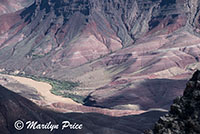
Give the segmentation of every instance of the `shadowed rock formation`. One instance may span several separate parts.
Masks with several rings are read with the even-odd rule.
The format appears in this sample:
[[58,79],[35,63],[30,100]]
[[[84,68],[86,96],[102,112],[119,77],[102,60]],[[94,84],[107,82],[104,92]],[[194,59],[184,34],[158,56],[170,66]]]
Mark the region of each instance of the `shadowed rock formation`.
[[158,122],[156,123],[154,129],[146,134],[199,134],[200,132],[200,119],[199,121],[200,115],[200,72],[199,70],[195,72],[192,78],[188,81],[187,86],[182,97],[178,97],[178,98],[174,100],[174,102],[171,106],[171,108],[168,114],[160,118]]
[[[97,90],[89,95],[85,100],[85,105],[100,107],[108,107],[106,108],[114,107],[118,105],[126,105],[128,101],[130,105],[131,104],[135,104],[138,105],[140,109],[145,110],[147,110],[153,108],[160,108],[168,110],[171,104],[173,99],[176,98],[177,95],[182,94],[184,86],[186,82],[186,80],[180,80],[160,79],[155,79],[151,80],[146,80],[142,82],[127,83],[130,85],[137,85],[136,87],[130,88],[128,87],[130,86],[124,87],[122,91],[118,90],[113,90],[112,87],[107,87]],[[109,96],[109,92],[110,93],[114,92],[112,96]],[[104,93],[107,92],[107,94]]]

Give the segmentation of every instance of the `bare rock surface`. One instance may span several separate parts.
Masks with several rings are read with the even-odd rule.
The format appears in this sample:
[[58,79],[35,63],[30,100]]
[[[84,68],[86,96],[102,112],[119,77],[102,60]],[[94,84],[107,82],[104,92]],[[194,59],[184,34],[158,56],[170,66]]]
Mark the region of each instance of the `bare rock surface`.
[[147,132],[147,134],[199,134],[200,132],[199,128],[200,124],[199,117],[200,110],[199,105],[200,79],[200,72],[199,70],[195,72],[193,76],[187,83],[186,90],[185,88],[183,96],[176,98],[171,106],[169,113],[167,115],[160,117],[159,121],[155,124],[154,129],[151,131]]
[[34,0],[1,0],[0,3],[0,15],[5,14],[12,13],[22,9],[29,6],[33,3]]

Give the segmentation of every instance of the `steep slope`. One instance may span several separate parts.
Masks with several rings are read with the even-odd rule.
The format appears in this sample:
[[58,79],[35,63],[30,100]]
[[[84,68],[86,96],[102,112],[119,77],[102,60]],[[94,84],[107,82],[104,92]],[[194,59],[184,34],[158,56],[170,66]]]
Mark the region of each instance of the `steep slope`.
[[[15,29],[19,29],[22,22],[12,27],[11,31],[7,32],[8,36],[1,44],[1,68],[5,68],[7,70],[18,70],[41,75],[42,73],[49,74],[55,70],[59,70],[63,68],[70,68],[79,66],[94,60],[119,49],[131,45],[137,39],[144,37],[150,31],[154,32],[158,31],[162,33],[168,33],[178,29],[186,25],[187,19],[186,12],[180,8],[184,5],[180,2],[173,1],[169,4],[162,1],[151,1],[149,0],[145,2],[137,0],[131,1],[127,0],[123,1],[114,0],[110,1],[105,0],[93,1],[87,1],[89,0],[81,1],[77,0],[71,1],[55,1],[51,0],[47,1],[38,0],[28,8],[23,11],[20,15],[26,23],[25,27],[17,32],[11,34],[10,32]],[[22,59],[23,64],[19,64],[18,59]],[[3,38],[6,33],[4,32],[1,38]],[[9,66],[12,62],[15,66]],[[38,66],[38,62],[43,63]],[[189,10],[186,6],[184,8]]]
[[33,2],[35,0],[14,0],[16,1],[10,0],[1,0],[0,3],[0,15],[10,13],[12,13],[24,8],[25,7],[26,7],[30,6]]
[[[142,129],[146,129],[152,126],[152,123],[160,116],[164,114],[161,112],[151,112],[143,114],[136,116],[128,116],[124,117],[116,118],[94,113],[88,114],[74,113],[64,114],[60,113],[56,113],[52,111],[46,110],[37,106],[30,101],[12,92],[1,86],[0,87],[0,121],[1,119],[0,128],[0,133],[5,134],[35,134],[41,133],[46,134],[52,133],[57,134],[62,134],[66,133],[75,134],[103,134],[101,133],[108,134],[114,133],[117,134],[138,134],[142,132]],[[44,124],[51,122],[52,126],[57,124],[62,125],[62,121],[69,121],[72,123],[76,123],[83,124],[83,128],[80,130],[71,130],[68,128],[64,130],[59,129],[54,131],[50,132],[50,130],[31,130],[27,129],[26,123],[24,127],[21,131],[14,129],[14,122],[21,119],[24,123],[28,121],[37,121]],[[158,117],[155,117],[155,113],[156,115]]]
[[[88,65],[92,68],[103,68],[106,70],[102,72],[107,75],[105,76],[114,75],[100,86],[96,90],[91,92],[88,97],[85,101],[87,105],[90,105],[104,107],[112,107],[117,105],[117,103],[121,105],[132,104],[138,105],[143,109],[145,109],[157,107],[161,107],[167,109],[169,108],[170,104],[175,97],[181,95],[188,77],[192,74],[195,69],[200,67],[199,60],[200,57],[199,52],[199,47],[200,39],[188,33],[180,33],[170,35],[171,37],[165,35],[158,37],[151,38],[147,38],[145,42],[136,45],[119,51],[115,53],[102,59]],[[92,82],[95,77],[92,77],[88,83],[92,86]],[[165,97],[160,101],[158,101],[160,97]],[[82,80],[82,78],[77,78],[78,80]],[[85,78],[87,78],[85,74]]]
[[200,71],[196,71],[191,79],[188,81],[187,86],[182,97],[177,97],[179,98],[175,99],[168,114],[160,118],[158,122],[156,123],[154,128],[153,131],[148,132],[147,134],[199,134],[200,132],[200,127],[199,129],[200,124],[199,117],[200,110],[199,106],[200,100],[199,102],[200,94]]

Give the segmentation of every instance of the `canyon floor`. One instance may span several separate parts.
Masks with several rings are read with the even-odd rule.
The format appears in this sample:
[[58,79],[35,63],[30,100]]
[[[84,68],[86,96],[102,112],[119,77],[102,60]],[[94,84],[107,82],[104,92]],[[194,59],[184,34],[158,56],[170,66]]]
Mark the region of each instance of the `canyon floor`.
[[121,116],[130,115],[134,114],[135,115],[143,113],[148,111],[138,110],[118,110],[102,108],[97,108],[93,107],[85,106],[72,100],[72,99],[60,96],[55,95],[49,91],[53,88],[52,87],[49,83],[41,82],[33,80],[30,78],[21,77],[12,75],[0,74],[0,84],[15,92],[20,94],[40,106],[45,107],[49,109],[54,110],[58,112],[64,112],[64,113],[68,112],[87,113],[92,113],[90,112],[96,113],[100,113],[112,116]]

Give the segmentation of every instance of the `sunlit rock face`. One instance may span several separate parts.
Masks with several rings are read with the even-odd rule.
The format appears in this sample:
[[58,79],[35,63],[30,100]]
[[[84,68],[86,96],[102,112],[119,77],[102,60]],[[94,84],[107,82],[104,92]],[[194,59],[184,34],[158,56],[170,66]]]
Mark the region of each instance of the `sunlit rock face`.
[[[155,34],[169,34],[187,25],[192,27],[193,23],[190,25],[189,20],[197,18],[190,14],[190,7],[195,3],[184,1],[178,1],[172,0],[168,3],[160,0],[151,1],[127,0],[123,1],[115,0],[110,1],[106,0],[91,1],[87,0],[82,1],[78,0],[65,1],[65,0],[60,1],[50,0],[36,0],[32,5],[20,12],[21,21],[17,21],[5,30],[0,31],[2,40],[0,45],[5,48],[7,52],[2,48],[0,51],[3,51],[1,55],[2,59],[9,58],[1,66],[11,70],[20,69],[34,73],[35,71],[39,73],[44,72],[46,67],[42,64],[41,66],[37,66],[38,61],[45,64],[50,64],[54,67],[57,62],[56,68],[62,68],[63,66],[67,68],[79,66],[90,62],[128,46],[132,46],[136,40]],[[18,50],[24,63],[13,67],[8,67],[10,62],[15,62],[16,55],[12,52],[13,42],[17,42],[21,48],[24,48],[22,53]],[[8,19],[1,19],[2,23],[9,20],[13,17],[8,17]],[[52,72],[52,68],[49,66],[48,72]],[[196,22],[193,26],[197,26]],[[4,47],[9,46],[9,49]],[[40,70],[39,72],[35,70]]]

